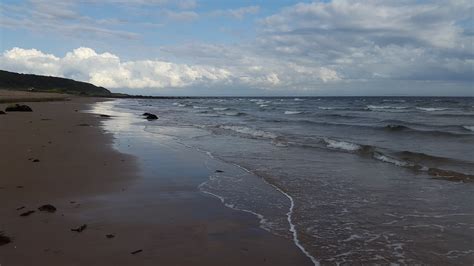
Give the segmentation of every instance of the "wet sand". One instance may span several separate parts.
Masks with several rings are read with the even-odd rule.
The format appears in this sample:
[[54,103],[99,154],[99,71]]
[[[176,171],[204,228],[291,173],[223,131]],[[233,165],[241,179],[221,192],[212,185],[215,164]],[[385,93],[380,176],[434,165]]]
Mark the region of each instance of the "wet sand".
[[[260,228],[256,216],[225,208],[218,199],[200,193],[196,185],[209,174],[201,169],[202,161],[181,150],[164,146],[142,158],[120,153],[114,147],[114,137],[99,126],[104,119],[115,119],[82,112],[90,107],[97,99],[71,97],[72,101],[27,103],[34,109],[32,113],[10,113],[0,116],[0,231],[13,239],[11,243],[0,246],[0,265],[276,265],[311,265],[311,261],[290,240],[275,236]],[[37,208],[45,204],[53,204],[57,209],[55,213],[41,212]],[[137,145],[136,149],[146,149],[146,143],[131,142],[127,145]],[[19,215],[31,210],[36,212],[24,217]],[[88,225],[82,232],[70,231]],[[1,111],[7,104],[0,104]],[[126,139],[117,140],[126,143]]]

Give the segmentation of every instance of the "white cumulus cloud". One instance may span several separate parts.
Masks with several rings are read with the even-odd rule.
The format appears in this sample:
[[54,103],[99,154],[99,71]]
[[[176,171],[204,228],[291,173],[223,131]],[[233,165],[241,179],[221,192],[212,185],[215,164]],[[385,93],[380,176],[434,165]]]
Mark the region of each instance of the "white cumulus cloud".
[[14,48],[3,53],[0,63],[0,67],[7,70],[25,73],[59,76],[89,82],[99,86],[103,86],[109,88],[149,88],[182,87],[203,83],[207,84],[229,82],[232,78],[231,73],[225,69],[210,66],[179,64],[157,60],[152,60],[130,61],[122,62],[118,56],[110,53],[96,53],[93,49],[81,47],[67,53],[64,57],[57,57],[53,55],[44,53],[35,49],[28,49]]

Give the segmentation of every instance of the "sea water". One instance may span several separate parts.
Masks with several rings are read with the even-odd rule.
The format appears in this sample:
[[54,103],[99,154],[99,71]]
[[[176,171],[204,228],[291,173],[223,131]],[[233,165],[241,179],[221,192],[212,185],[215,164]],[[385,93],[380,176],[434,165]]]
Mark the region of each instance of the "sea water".
[[204,193],[217,197],[228,207],[255,214],[260,220],[262,228],[293,241],[314,263],[382,263],[473,264],[474,257],[474,98],[379,97],[231,98],[123,99],[99,104],[138,118],[144,112],[157,113],[159,120],[138,122],[147,133],[170,136],[178,143],[222,162],[221,169],[198,187]]

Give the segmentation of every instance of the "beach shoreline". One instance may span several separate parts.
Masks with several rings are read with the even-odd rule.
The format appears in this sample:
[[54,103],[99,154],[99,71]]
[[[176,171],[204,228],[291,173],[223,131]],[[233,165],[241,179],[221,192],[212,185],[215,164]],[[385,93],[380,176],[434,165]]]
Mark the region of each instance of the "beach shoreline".
[[[258,219],[252,215],[226,208],[218,199],[204,195],[197,187],[186,182],[197,182],[207,177],[205,170],[182,179],[178,178],[196,172],[194,168],[203,162],[185,155],[185,150],[169,150],[160,148],[159,155],[171,157],[162,172],[146,171],[146,160],[117,151],[115,142],[119,140],[100,125],[108,119],[112,123],[114,118],[86,112],[96,103],[107,99],[71,97],[69,101],[27,103],[34,111],[30,113],[8,113],[0,117],[1,133],[0,142],[3,152],[0,168],[3,176],[0,180],[0,231],[12,239],[11,243],[0,246],[0,264],[11,265],[155,265],[160,262],[169,265],[240,265],[245,264],[292,265],[310,265],[311,261],[301,253],[291,240],[275,236],[260,228]],[[50,203],[58,209],[55,213],[39,212],[38,207]],[[78,229],[83,225],[88,225],[83,232],[75,232],[70,229]],[[188,164],[186,170],[180,171],[179,162]],[[25,217],[19,215],[29,211],[36,211]],[[0,104],[2,111],[7,104]]]

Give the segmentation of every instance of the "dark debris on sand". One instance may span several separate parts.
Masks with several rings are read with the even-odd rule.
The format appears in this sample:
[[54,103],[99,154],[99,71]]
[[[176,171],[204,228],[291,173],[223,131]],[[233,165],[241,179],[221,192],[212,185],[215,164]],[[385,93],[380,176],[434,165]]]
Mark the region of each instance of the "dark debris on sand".
[[33,111],[30,107],[26,105],[14,104],[15,105],[10,105],[6,107],[5,111],[8,112],[31,112]]
[[71,231],[80,233],[80,232],[84,231],[87,227],[87,225],[85,224],[81,226],[80,227],[71,229]]
[[116,236],[112,234],[108,234],[107,233],[106,238],[110,239],[115,237]]
[[31,210],[20,214],[20,216],[25,217],[30,215],[36,212],[33,210]]
[[5,245],[12,242],[11,238],[5,235],[4,234],[1,230],[0,232],[0,246]]
[[142,252],[144,250],[141,249],[131,252],[132,255],[134,255]]
[[57,208],[50,204],[46,204],[46,205],[41,206],[37,209],[44,212],[46,212],[52,213],[56,212]]

